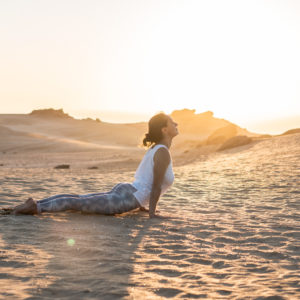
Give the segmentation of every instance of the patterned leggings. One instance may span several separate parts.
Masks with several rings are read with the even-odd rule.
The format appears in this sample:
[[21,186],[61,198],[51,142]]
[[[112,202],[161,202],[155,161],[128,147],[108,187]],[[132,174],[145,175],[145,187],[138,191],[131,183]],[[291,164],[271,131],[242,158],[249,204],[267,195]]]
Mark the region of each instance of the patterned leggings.
[[87,213],[96,213],[108,215],[118,214],[126,212],[140,207],[139,203],[136,199],[133,194],[137,190],[129,183],[120,183],[112,188],[112,190],[106,193],[96,193],[83,195],[71,194],[63,194],[57,195],[37,201],[37,209],[38,213],[47,212],[56,212],[61,211],[72,210],[79,211]]

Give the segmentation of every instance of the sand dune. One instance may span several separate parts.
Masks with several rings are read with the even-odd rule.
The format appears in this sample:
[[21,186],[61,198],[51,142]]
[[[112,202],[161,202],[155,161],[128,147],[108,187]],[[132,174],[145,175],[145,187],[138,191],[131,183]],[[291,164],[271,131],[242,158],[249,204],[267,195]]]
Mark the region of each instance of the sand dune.
[[[54,161],[59,164],[73,164],[73,166],[84,166],[76,158],[77,152],[94,152],[104,157],[98,163],[104,163],[105,158],[125,165],[127,164],[129,169],[137,163],[144,153],[144,149],[140,148],[142,139],[147,129],[147,123],[119,124],[112,124],[90,119],[77,120],[60,110],[46,109],[44,110],[37,110],[27,115],[0,115],[0,153],[3,152],[7,155],[21,152],[38,158],[39,165],[43,166],[42,153],[69,153],[67,161]],[[171,114],[174,120],[179,123],[179,130],[180,134],[174,141],[172,151],[175,165],[185,165],[200,160],[205,160],[210,155],[221,149],[239,147],[249,143],[256,143],[263,139],[272,138],[272,136],[261,135],[250,132],[226,120],[215,118],[212,112],[196,114],[194,110],[185,110],[175,111]],[[298,132],[292,129],[291,133]],[[125,151],[125,157],[122,156]]]
[[293,134],[296,133],[300,133],[300,128],[295,128],[297,129],[292,129],[287,131],[282,134],[283,135]]
[[233,148],[240,147],[249,144],[253,141],[252,138],[245,136],[233,136],[225,141],[218,150],[219,151],[220,151]]
[[[38,134],[45,136],[59,137],[79,140],[81,141],[108,144],[136,145],[138,143],[138,139],[144,131],[144,127],[138,128],[136,126],[102,123],[91,120],[60,119],[47,119],[25,115],[24,116],[18,117],[0,116],[1,125],[16,131],[27,133]],[[29,118],[30,122],[27,122]]]
[[145,125],[138,127],[135,125],[124,125],[101,123],[91,120],[78,120],[71,118],[45,118],[41,116],[23,115],[0,115],[0,151],[32,151],[35,149],[38,151],[49,151],[66,152],[92,150],[98,151],[100,149],[113,149],[118,148],[120,149],[136,147],[140,141]]
[[[142,139],[147,130],[147,123],[121,124],[112,124],[90,119],[79,120],[73,118],[61,110],[45,109],[47,110],[37,110],[27,115],[0,115],[0,151],[33,151],[34,149],[45,152],[50,151],[65,152],[93,150],[97,151],[101,148],[106,149],[120,147],[131,148],[136,147],[141,144]],[[174,155],[181,156],[184,151],[192,145],[200,146],[200,143],[217,145],[219,146],[227,139],[239,134],[249,135],[255,135],[225,120],[214,118],[212,113],[208,112],[201,114],[195,114],[192,110],[173,111],[172,116],[179,124],[180,135],[176,139],[173,146],[174,151]],[[209,147],[205,149],[206,152],[213,151],[219,147]]]

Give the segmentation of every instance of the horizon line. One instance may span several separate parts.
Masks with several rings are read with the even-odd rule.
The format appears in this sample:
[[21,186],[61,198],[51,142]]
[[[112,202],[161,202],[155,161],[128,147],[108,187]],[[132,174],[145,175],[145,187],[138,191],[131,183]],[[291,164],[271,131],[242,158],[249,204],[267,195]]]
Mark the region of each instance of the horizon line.
[[[144,113],[112,110],[74,110],[71,109],[67,111],[63,108],[55,108],[51,107],[49,108],[39,108],[33,109],[29,112],[10,112],[0,113],[0,115],[28,115],[34,111],[47,110],[51,110],[57,111],[61,110],[64,114],[68,115],[74,119],[81,120],[89,119],[94,120],[98,120],[105,123],[120,124],[131,124],[148,122],[153,113],[146,114]],[[300,114],[296,114],[287,116],[279,116],[267,119],[254,121],[248,120],[243,124],[237,120],[231,120],[226,118],[215,116],[213,111],[209,110],[198,112],[197,109],[182,108],[173,110],[170,114],[176,111],[190,110],[196,115],[210,111],[213,113],[213,117],[217,119],[223,119],[232,123],[251,132],[259,134],[268,134],[275,135],[280,134],[292,129],[296,129],[300,128]],[[289,119],[292,120],[290,126],[279,123],[287,123]],[[162,111],[158,111],[155,113],[164,112]]]

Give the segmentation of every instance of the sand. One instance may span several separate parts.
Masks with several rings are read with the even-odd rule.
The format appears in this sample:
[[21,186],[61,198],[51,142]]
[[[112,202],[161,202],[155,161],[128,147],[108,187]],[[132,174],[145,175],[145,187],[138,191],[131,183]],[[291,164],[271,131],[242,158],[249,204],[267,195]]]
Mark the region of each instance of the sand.
[[[300,295],[299,273],[300,255],[300,199],[299,194],[300,172],[300,133],[257,141],[248,145],[220,152],[197,154],[197,148],[185,153],[174,151],[173,157],[175,177],[174,185],[160,200],[158,207],[160,214],[169,217],[165,219],[149,219],[146,212],[136,211],[114,217],[67,212],[29,216],[0,215],[0,299],[203,299],[298,299]],[[130,144],[126,147],[118,143],[94,147],[81,145],[73,148],[64,140],[56,150],[52,143],[40,149],[29,148],[27,136],[22,148],[0,151],[0,207],[17,205],[30,196],[37,200],[47,196],[66,192],[85,193],[107,191],[119,182],[132,182],[135,169],[144,152]],[[53,168],[60,164],[70,164],[70,169],[61,170]],[[94,166],[98,169],[87,169]]]

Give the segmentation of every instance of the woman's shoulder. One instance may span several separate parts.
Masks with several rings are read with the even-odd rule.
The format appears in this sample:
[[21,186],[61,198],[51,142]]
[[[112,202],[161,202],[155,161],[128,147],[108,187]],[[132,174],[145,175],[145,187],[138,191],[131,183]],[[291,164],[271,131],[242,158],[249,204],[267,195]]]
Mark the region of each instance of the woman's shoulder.
[[165,162],[168,164],[170,163],[171,159],[170,153],[168,148],[164,145],[160,145],[163,147],[157,147],[155,152],[154,155],[153,159],[154,161]]

